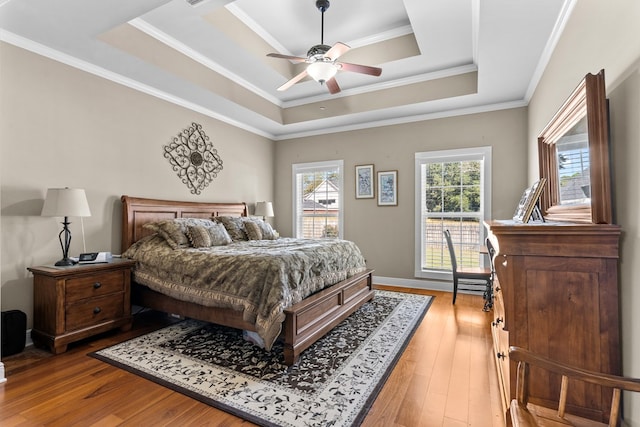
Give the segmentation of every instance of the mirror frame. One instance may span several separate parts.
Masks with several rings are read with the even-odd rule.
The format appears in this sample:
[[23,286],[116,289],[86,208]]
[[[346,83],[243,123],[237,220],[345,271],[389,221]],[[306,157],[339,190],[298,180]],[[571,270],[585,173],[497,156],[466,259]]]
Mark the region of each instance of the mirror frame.
[[[550,121],[538,137],[538,148],[540,177],[548,179],[540,199],[541,207],[545,219],[553,221],[566,221],[583,223],[612,224],[612,200],[610,170],[608,108],[605,89],[604,69],[597,74],[587,74],[580,84]],[[587,131],[589,148],[591,203],[569,206],[560,204],[560,191],[556,142],[586,115],[587,119]]]

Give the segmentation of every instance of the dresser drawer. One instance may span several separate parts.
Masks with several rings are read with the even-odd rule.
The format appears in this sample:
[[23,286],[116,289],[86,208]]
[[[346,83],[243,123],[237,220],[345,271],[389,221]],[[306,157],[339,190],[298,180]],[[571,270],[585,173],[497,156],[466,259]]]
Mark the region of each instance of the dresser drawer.
[[502,292],[498,285],[494,290],[494,298],[493,313],[494,313],[492,326],[498,326],[502,329],[504,328],[505,314],[503,297]]
[[502,407],[504,412],[508,411],[510,400],[510,370],[508,353],[509,347],[509,332],[504,329],[505,321],[505,316],[503,296],[500,285],[496,279],[494,282],[494,317],[491,324],[491,328],[493,343],[493,355],[496,365]]
[[505,412],[508,410],[510,402],[510,372],[509,349],[509,332],[502,329],[498,329],[494,328],[494,340],[498,343],[495,355],[494,354],[498,376],[500,396],[502,405]]
[[80,303],[68,305],[66,309],[66,330],[69,331],[87,327],[112,319],[122,317],[124,313],[124,293],[118,293],[89,299]]
[[70,278],[66,280],[65,297],[67,304],[84,299],[123,291],[123,286],[124,282],[123,271],[111,271],[95,274]]
[[494,304],[493,308],[494,314],[492,323],[491,323],[494,342],[494,349],[497,354],[503,346],[501,344],[501,340],[502,334],[498,334],[498,332],[504,332],[505,321],[505,317],[504,304],[502,296],[502,292],[500,291],[498,285],[494,290]]

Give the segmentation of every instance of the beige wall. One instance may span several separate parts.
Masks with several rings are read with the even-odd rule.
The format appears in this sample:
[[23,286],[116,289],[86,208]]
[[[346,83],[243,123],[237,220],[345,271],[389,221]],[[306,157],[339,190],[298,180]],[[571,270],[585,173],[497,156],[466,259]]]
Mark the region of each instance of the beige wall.
[[[610,122],[616,223],[621,225],[623,231],[620,250],[620,280],[622,335],[623,372],[627,376],[640,377],[640,335],[637,328],[640,323],[640,262],[640,193],[637,186],[640,181],[640,39],[640,2],[633,0],[602,1],[598,0],[579,0],[529,106],[529,182],[538,176],[536,136],[586,73],[595,73],[604,68],[610,107]],[[628,425],[640,426],[640,395],[625,394],[624,416]]]
[[[20,309],[27,313],[30,327],[32,323],[32,277],[25,268],[33,265],[50,264],[62,257],[57,235],[61,229],[60,219],[39,217],[47,187],[79,187],[85,189],[92,215],[84,220],[87,251],[105,250],[120,254],[121,215],[119,198],[123,194],[145,197],[201,201],[244,201],[251,204],[258,200],[272,200],[273,194],[274,142],[158,99],[7,44],[0,44],[0,90],[2,95],[0,103],[1,176],[1,309]],[[173,171],[163,155],[162,147],[192,122],[200,123],[223,160],[223,170],[200,195],[192,195]],[[72,256],[83,251],[79,218],[72,218]]]
[[[276,225],[282,235],[292,234],[292,164],[339,159],[344,160],[345,176],[344,208],[345,212],[344,237],[357,243],[363,252],[369,267],[375,269],[375,276],[414,280],[414,156],[416,152],[485,146],[492,146],[492,218],[511,218],[526,183],[526,108],[508,110],[442,119],[277,142],[276,148]],[[374,164],[376,171],[398,170],[398,207],[378,207],[375,199],[355,199],[355,165]]]

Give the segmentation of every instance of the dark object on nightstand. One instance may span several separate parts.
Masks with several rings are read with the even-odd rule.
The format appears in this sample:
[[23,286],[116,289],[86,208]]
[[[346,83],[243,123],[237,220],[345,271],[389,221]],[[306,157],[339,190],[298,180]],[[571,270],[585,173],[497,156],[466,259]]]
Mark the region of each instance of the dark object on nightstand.
[[55,354],[66,351],[68,344],[116,328],[126,331],[130,329],[132,322],[130,296],[131,270],[136,262],[124,259],[114,259],[109,263],[78,265],[67,267],[43,266],[27,268],[34,274],[34,323],[31,335],[34,345],[48,348]]
[[10,310],[1,312],[1,328],[0,332],[1,340],[1,358],[19,353],[24,350],[26,342],[26,329],[27,317],[25,313],[19,310]]

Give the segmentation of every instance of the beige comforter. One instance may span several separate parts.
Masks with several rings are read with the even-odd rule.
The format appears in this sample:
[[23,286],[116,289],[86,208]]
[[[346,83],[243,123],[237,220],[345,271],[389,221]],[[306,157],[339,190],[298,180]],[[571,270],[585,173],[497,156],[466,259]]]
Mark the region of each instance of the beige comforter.
[[269,350],[281,331],[284,314],[284,309],[318,291],[365,270],[365,261],[358,247],[352,241],[325,239],[318,240],[283,238],[275,240],[262,240],[235,242],[226,246],[216,246],[209,248],[172,249],[162,238],[154,235],[142,239],[130,247],[122,256],[137,260],[133,275],[136,282],[174,298],[207,306],[231,308],[242,311],[244,320],[254,324],[257,332],[264,341],[265,348]]

